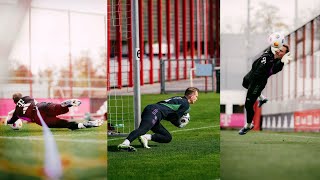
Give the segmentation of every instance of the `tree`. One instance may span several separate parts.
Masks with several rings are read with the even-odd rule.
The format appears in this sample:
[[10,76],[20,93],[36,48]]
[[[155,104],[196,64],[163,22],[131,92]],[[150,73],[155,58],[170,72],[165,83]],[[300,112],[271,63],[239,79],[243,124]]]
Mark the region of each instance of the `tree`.
[[96,88],[106,88],[106,79],[105,74],[106,70],[105,59],[105,55],[101,52],[101,63],[100,61],[94,66],[92,59],[88,56],[89,52],[84,51],[79,58],[75,59],[72,64],[72,85],[69,79],[70,72],[69,67],[64,67],[60,69],[58,75],[59,77],[56,83],[58,87],[63,87],[57,89],[54,93],[55,96],[61,96],[62,92],[65,95],[69,95],[71,86],[76,88],[81,87],[80,97],[84,97],[93,96],[95,91],[92,91],[91,87]]
[[38,77],[43,81],[47,83],[48,83],[48,87],[49,97],[51,96],[50,93],[51,93],[50,90],[52,86],[53,80],[53,68],[47,67],[47,68],[43,70],[38,72]]
[[273,32],[274,31],[289,31],[289,27],[286,23],[282,21],[282,17],[279,16],[280,9],[274,5],[263,2],[259,2],[259,6],[254,6],[257,7],[251,10],[254,12],[252,17],[249,18],[251,19],[249,32],[252,33],[265,33],[269,34]]
[[28,84],[33,82],[32,78],[33,78],[32,72],[30,70],[27,65],[19,63],[20,62],[16,61],[13,60],[12,64],[9,69],[9,71],[10,77],[14,77],[8,81],[10,82],[8,83],[13,83]]

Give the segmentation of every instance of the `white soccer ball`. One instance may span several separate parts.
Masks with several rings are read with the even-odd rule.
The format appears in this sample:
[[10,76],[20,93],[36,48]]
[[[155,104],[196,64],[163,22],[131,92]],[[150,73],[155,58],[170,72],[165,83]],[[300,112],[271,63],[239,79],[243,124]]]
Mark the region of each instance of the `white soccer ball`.
[[180,126],[178,127],[182,128],[186,126],[189,122],[190,121],[190,117],[189,113],[187,113],[183,115],[180,119]]
[[10,123],[10,127],[14,130],[20,130],[22,128],[23,124],[22,120],[20,119],[18,119],[15,123],[11,124]]
[[275,32],[270,35],[268,40],[270,45],[271,45],[271,47],[277,48],[281,48],[283,46],[285,39],[284,35],[282,33],[278,32]]

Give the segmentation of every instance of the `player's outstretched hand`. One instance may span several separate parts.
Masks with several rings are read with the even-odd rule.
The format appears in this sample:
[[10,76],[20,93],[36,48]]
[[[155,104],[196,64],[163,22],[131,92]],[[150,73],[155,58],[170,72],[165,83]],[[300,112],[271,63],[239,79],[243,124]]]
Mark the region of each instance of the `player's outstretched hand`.
[[292,61],[293,58],[291,57],[291,53],[289,52],[287,53],[282,57],[281,62],[285,64],[291,63],[289,62]]
[[183,128],[184,127],[188,124],[190,120],[190,116],[189,113],[187,113],[183,115],[180,119],[180,123],[179,128]]
[[11,119],[13,114],[15,110],[14,109],[10,111],[9,111],[5,120],[4,119],[4,124],[5,126],[8,125],[8,121]]

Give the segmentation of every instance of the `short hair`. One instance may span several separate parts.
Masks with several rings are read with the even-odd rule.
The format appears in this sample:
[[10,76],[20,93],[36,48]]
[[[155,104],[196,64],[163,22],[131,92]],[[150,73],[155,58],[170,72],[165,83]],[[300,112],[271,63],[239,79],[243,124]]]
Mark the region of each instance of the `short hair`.
[[290,52],[289,47],[289,45],[287,44],[283,44],[283,46],[287,49],[286,52],[286,53]]
[[199,92],[199,89],[195,87],[190,87],[185,90],[185,94],[183,95],[188,96],[195,92]]
[[14,94],[13,94],[12,98],[15,104],[22,98],[22,94],[20,93],[16,93]]

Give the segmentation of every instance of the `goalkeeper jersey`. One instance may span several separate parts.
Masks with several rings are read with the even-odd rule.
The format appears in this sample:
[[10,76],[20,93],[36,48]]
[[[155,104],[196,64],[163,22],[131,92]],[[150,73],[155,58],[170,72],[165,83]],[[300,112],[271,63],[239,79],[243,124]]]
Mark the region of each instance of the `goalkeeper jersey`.
[[28,121],[32,121],[35,108],[36,101],[32,98],[28,96],[24,96],[26,97],[22,97],[16,104],[15,110],[12,117],[8,122],[8,124],[12,124],[16,122],[19,118]]
[[271,48],[269,48],[256,60],[255,60],[250,71],[246,74],[245,78],[251,83],[252,82],[257,82],[266,83],[268,78],[272,75],[277,73],[282,70],[284,65],[279,59],[275,59],[274,56],[274,55],[271,50]]
[[159,102],[157,103],[159,110],[161,113],[163,117],[163,119],[170,121],[175,121],[179,120],[182,116],[190,111],[190,106],[188,101],[186,97],[182,97],[178,96],[177,97],[173,97]]

